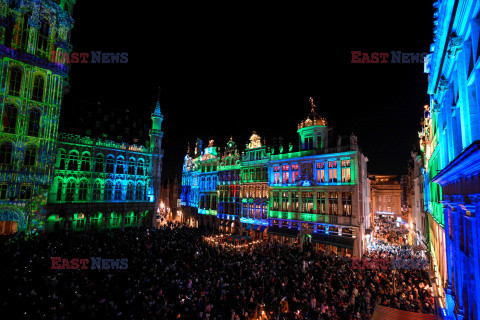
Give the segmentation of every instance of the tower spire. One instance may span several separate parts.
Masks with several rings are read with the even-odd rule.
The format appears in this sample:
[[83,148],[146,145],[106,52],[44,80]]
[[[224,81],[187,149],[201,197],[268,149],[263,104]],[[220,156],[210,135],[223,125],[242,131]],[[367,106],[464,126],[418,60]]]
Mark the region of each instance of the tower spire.
[[159,116],[160,114],[161,116],[160,101],[160,94],[161,90],[160,86],[159,86],[157,94],[157,100],[155,109],[154,114],[155,115]]

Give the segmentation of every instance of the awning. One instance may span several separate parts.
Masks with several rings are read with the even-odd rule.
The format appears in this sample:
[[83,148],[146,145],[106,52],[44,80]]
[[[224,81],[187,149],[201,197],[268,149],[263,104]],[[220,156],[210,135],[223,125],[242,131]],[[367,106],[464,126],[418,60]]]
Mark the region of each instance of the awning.
[[251,229],[253,225],[252,224],[248,224],[245,229],[246,230],[250,230]]
[[406,320],[436,320],[441,319],[437,316],[432,314],[424,314],[412,312],[405,311],[397,309],[386,307],[377,304],[373,315],[372,320],[395,320],[399,319]]
[[268,228],[268,233],[282,236],[293,237],[297,237],[299,233],[299,230],[295,228],[295,229],[284,228],[273,226],[272,226]]
[[355,240],[355,238],[335,235],[330,235],[322,233],[313,233],[312,236],[312,242],[319,243],[321,243],[338,247],[348,248],[349,249],[353,249]]
[[258,230],[260,227],[260,225],[254,225],[252,228],[253,231],[258,231]]
[[259,230],[259,232],[263,233],[264,231],[267,227],[268,226],[261,226]]

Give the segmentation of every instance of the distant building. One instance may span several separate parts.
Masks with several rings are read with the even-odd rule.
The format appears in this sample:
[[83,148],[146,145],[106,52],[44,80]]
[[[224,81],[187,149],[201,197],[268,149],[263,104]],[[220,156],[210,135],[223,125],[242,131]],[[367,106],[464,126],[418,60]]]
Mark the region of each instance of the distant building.
[[369,175],[369,179],[371,180],[371,190],[370,194],[372,207],[372,212],[376,217],[381,216],[391,216],[395,220],[402,217],[402,205],[401,207],[402,190],[400,183],[396,180],[397,176],[393,175]]
[[236,233],[262,239],[281,242],[302,247],[305,242],[312,242],[317,250],[332,251],[342,255],[361,256],[365,249],[365,234],[370,225],[369,182],[367,178],[367,159],[358,149],[356,137],[352,134],[348,143],[342,145],[342,137],[337,138],[336,144],[329,138],[331,130],[327,126],[327,122],[316,113],[315,106],[311,100],[311,111],[307,118],[296,128],[299,136],[298,151],[293,151],[293,146],[289,145],[288,152],[283,152],[283,146],[277,144],[275,149],[266,145],[257,133],[253,132],[244,151],[240,154],[232,138],[228,143],[224,153],[219,152],[211,140],[208,147],[203,150],[201,141],[197,140],[194,157],[188,151],[184,161],[182,177],[182,193],[181,198],[182,210],[195,218],[198,225],[229,233]]

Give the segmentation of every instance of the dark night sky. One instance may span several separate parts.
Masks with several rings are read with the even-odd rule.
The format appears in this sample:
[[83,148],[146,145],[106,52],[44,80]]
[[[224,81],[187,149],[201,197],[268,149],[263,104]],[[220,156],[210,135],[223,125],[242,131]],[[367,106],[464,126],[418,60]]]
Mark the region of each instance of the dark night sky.
[[73,51],[129,52],[128,64],[75,64],[70,72],[72,97],[94,100],[98,99],[116,105],[129,105],[139,114],[149,115],[152,111],[158,85],[162,88],[160,101],[165,119],[163,123],[164,178],[180,173],[188,141],[193,145],[196,137],[215,140],[215,145],[223,148],[231,135],[242,150],[253,130],[263,137],[282,136],[286,144],[297,141],[296,126],[309,112],[308,97],[313,96],[319,113],[327,119],[335,134],[347,136],[354,132],[365,155],[369,158],[368,172],[378,174],[403,174],[412,148],[417,142],[423,105],[428,103],[427,89],[427,75],[423,73],[423,64],[351,64],[351,51],[378,52],[428,52],[432,38],[433,22],[433,7],[430,1],[406,0],[396,2],[374,1],[351,4],[339,1],[315,6],[301,6],[294,4],[270,6],[240,2],[216,5],[199,2],[193,5],[182,2],[175,6],[162,2],[138,2],[123,6],[111,0],[78,0],[74,10],[75,25],[72,34]]

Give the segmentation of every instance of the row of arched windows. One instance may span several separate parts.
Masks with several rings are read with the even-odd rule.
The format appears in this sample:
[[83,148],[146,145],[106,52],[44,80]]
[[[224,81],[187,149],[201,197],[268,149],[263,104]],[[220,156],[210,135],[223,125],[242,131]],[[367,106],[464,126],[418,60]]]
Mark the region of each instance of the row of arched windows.
[[[49,56],[49,49],[48,43],[50,32],[50,23],[44,19],[41,19],[37,34],[37,38],[36,55],[44,59],[48,60]],[[20,46],[20,50],[27,51],[30,37],[30,21],[32,14],[31,12],[26,12],[20,19],[17,23],[17,29],[20,30],[18,35],[17,42]]]
[[[18,108],[10,104],[6,104],[3,110],[3,116],[2,120],[3,124],[3,132],[8,133],[14,134],[18,133],[17,131],[18,117]],[[28,125],[26,133],[29,136],[39,137],[40,128],[41,111],[35,108],[29,111],[28,118]]]
[[[18,67],[10,67],[9,81],[9,85],[8,94],[14,96],[20,97],[22,86],[23,71]],[[32,90],[31,99],[39,102],[43,102],[44,98],[45,84],[45,79],[43,75],[38,74],[33,77],[33,85]]]
[[[13,154],[14,148],[13,143],[9,142],[5,142],[0,145],[0,165],[13,165]],[[37,156],[37,147],[31,146],[25,150],[25,154],[23,164],[23,166],[28,167],[33,167],[35,164]]]
[[[122,200],[130,201],[146,201],[146,187],[142,182],[135,183],[131,181],[125,186],[118,180],[114,185],[112,181],[107,181],[104,186],[102,182],[97,180],[93,184],[91,201],[124,201]],[[56,199],[58,201],[88,201],[88,180],[81,180],[78,184],[73,180],[68,181],[66,184],[60,180],[57,182]],[[78,187],[78,195],[75,197],[75,192]],[[103,190],[103,197],[102,194],[102,188]]]
[[108,155],[105,159],[103,154],[98,154],[92,167],[91,164],[92,159],[89,152],[83,152],[80,158],[78,151],[70,151],[67,159],[66,150],[60,149],[58,153],[58,157],[57,168],[74,171],[89,171],[100,172],[135,175],[145,175],[146,171],[144,158],[136,159],[132,157],[127,160],[125,160],[123,156],[119,156],[115,159],[114,155]]

